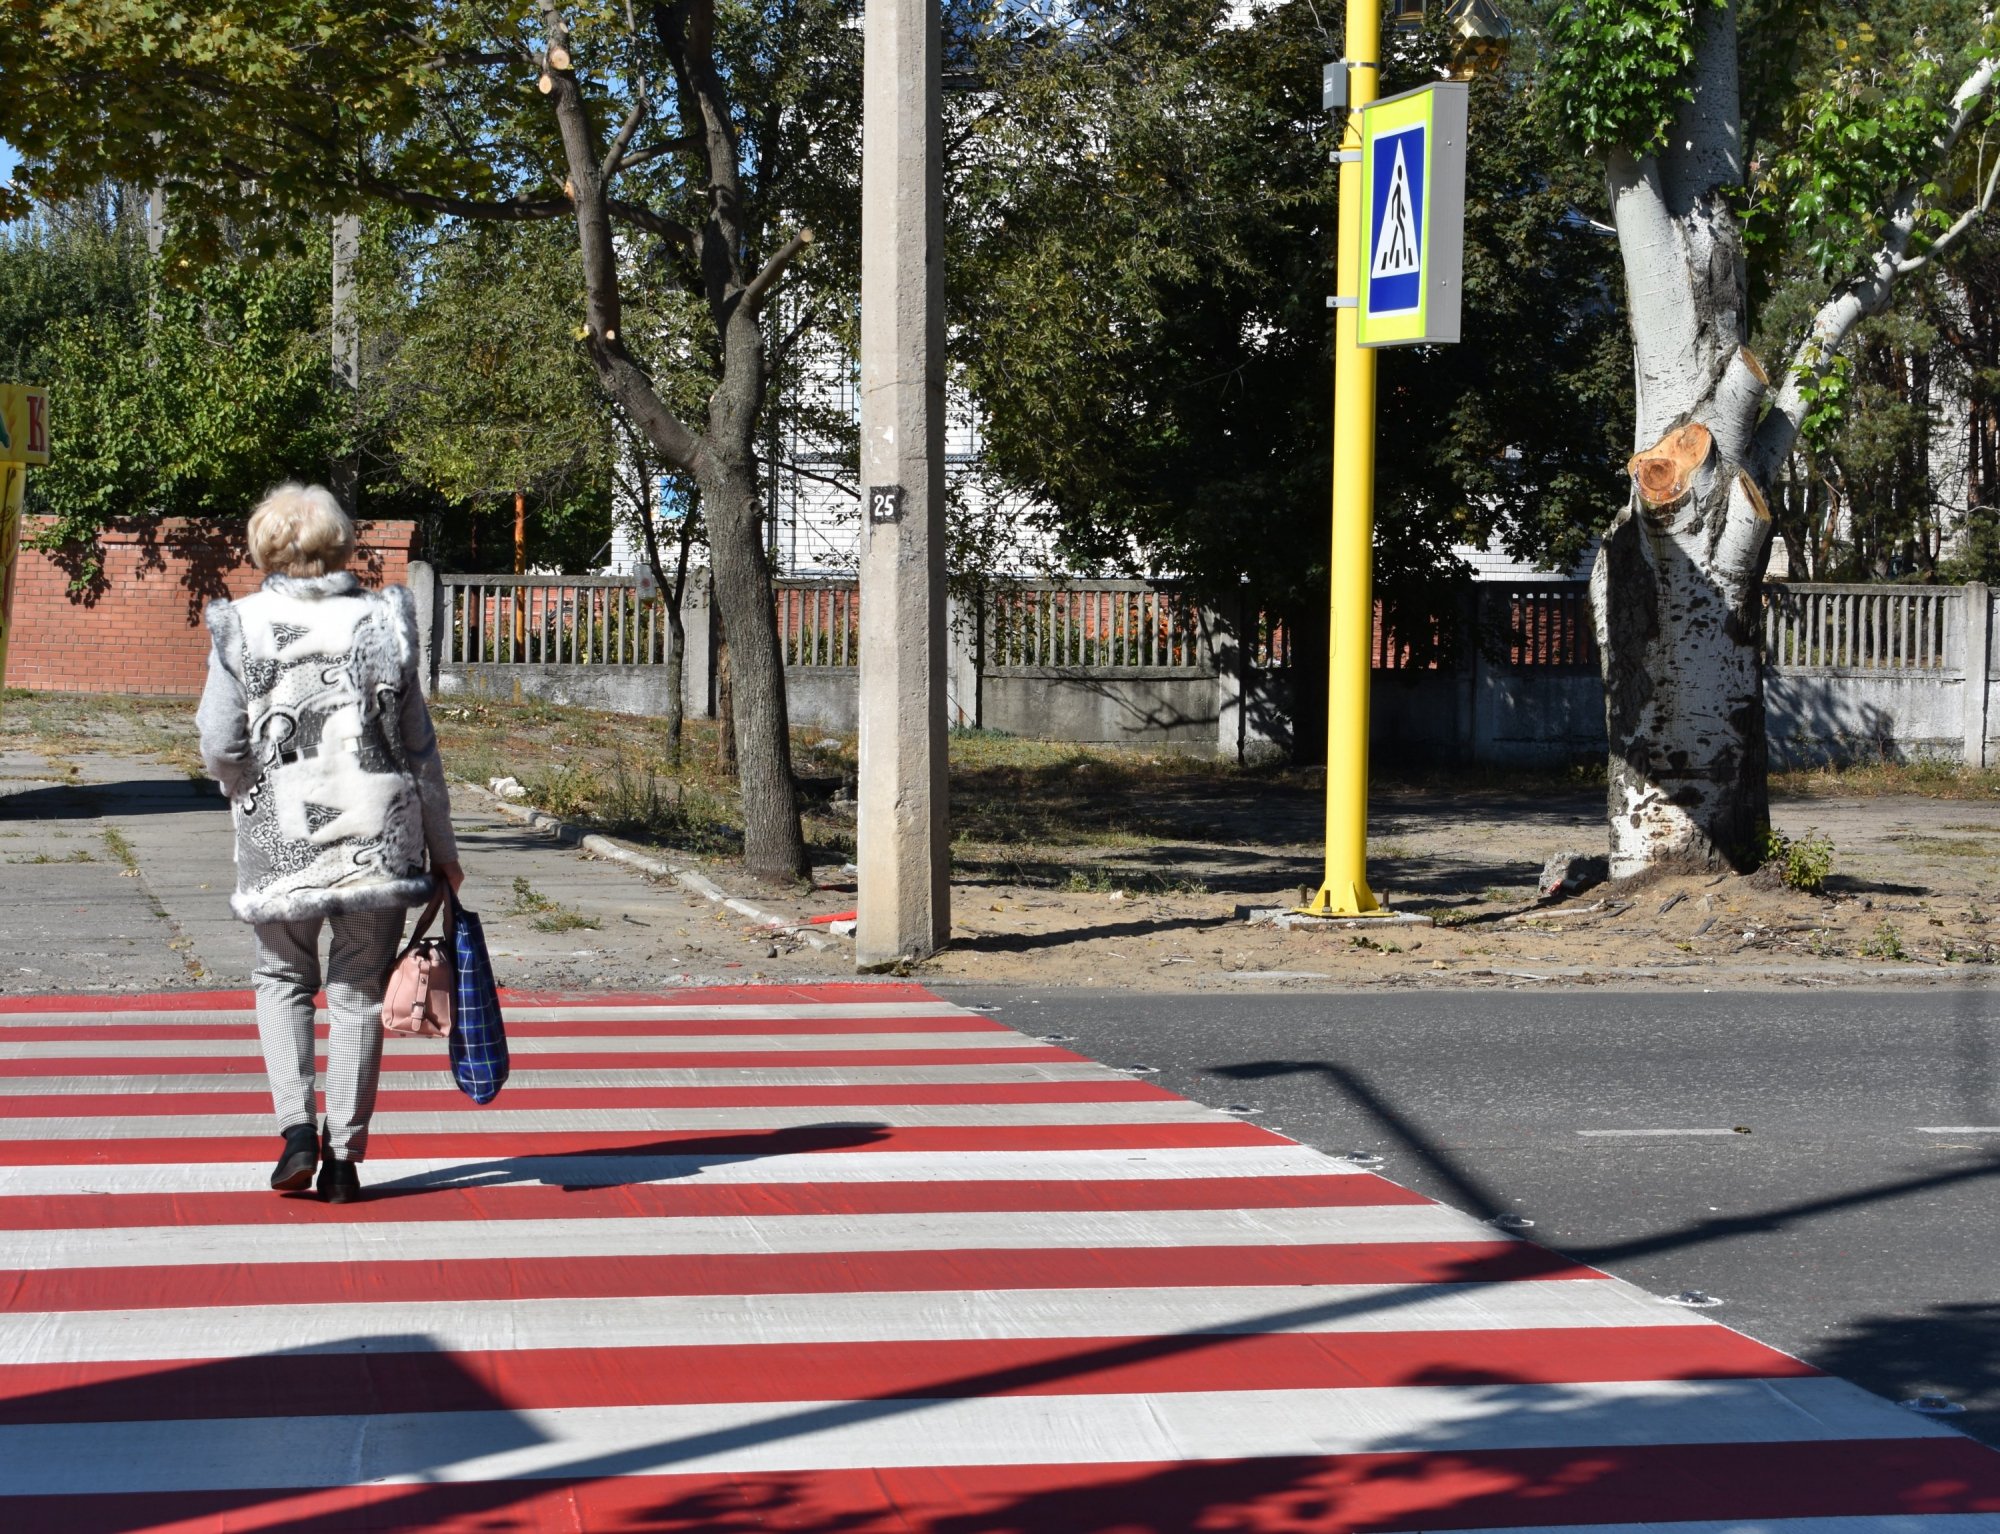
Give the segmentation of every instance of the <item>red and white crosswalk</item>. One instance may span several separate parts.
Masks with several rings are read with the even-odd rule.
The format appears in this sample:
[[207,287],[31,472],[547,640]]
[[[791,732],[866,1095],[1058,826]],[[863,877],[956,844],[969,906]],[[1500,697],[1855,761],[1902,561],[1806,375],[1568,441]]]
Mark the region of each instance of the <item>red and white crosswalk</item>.
[[448,1084],[434,1041],[390,1041],[362,1204],[334,1207],[261,1189],[276,1143],[246,994],[0,1000],[0,1531],[475,1530],[536,1534],[788,1530],[811,1534],[1251,1534],[1458,1529],[1807,1534],[2000,1534],[2000,1454],[1739,1335],[1360,1170],[899,984],[512,1000],[513,1080],[493,1107],[474,1108]]

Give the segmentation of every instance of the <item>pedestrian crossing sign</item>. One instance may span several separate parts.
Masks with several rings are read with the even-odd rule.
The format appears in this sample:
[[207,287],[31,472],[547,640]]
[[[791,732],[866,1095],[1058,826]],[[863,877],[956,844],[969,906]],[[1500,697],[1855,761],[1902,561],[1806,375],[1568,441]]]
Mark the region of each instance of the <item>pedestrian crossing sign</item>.
[[1467,85],[1451,82],[1434,84],[1374,102],[1361,109],[1361,205],[1364,215],[1357,343],[1375,347],[1459,341],[1467,103]]

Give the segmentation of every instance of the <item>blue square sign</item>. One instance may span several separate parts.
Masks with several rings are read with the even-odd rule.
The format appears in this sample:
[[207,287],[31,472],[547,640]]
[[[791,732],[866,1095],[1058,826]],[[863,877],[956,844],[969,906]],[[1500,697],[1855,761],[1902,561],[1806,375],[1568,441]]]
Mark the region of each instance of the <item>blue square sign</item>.
[[1371,313],[1381,317],[1419,312],[1423,298],[1424,183],[1428,124],[1418,123],[1402,130],[1377,136],[1372,143],[1371,207],[1368,228],[1366,279]]

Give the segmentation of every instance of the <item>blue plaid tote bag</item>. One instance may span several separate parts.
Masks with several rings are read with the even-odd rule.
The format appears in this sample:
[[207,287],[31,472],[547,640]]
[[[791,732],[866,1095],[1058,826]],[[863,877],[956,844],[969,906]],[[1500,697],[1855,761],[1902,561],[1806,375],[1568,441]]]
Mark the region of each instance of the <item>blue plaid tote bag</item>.
[[456,960],[455,1012],[449,1042],[449,1056],[455,1083],[477,1104],[493,1101],[509,1075],[510,1061],[496,985],[481,922],[477,914],[466,910],[453,894],[450,899],[452,945]]

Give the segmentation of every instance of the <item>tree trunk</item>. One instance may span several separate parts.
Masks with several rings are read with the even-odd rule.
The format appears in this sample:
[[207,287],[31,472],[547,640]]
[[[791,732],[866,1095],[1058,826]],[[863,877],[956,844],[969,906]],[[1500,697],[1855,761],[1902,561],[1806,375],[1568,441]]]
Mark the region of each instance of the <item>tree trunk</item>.
[[739,461],[701,484],[716,578],[715,593],[729,654],[726,673],[730,690],[726,722],[734,725],[739,791],[745,809],[746,861],[752,873],[775,881],[804,877],[808,870],[792,768],[783,663],[776,621],[775,590],[760,531],[756,479],[750,464]]
[[668,698],[667,731],[668,759],[671,766],[678,771],[682,764],[683,756],[685,707],[682,695],[685,671],[685,625],[678,602],[672,602],[667,609],[669,631],[666,669]]
[[[1642,483],[1604,541],[1592,576],[1611,742],[1608,780],[1611,874],[1623,878],[1655,865],[1701,868],[1755,866],[1768,816],[1761,638],[1761,579],[1770,526],[1759,492],[1740,467],[1723,461],[1707,428],[1692,423],[1669,437],[1686,448],[1685,473],[1663,484]],[[1666,455],[1635,457],[1637,479]]]
[[1730,203],[1743,181],[1733,8],[1703,6],[1693,72],[1694,92],[1657,157],[1614,153],[1609,163],[1609,189],[1626,275],[1634,343],[1637,414],[1632,496],[1604,539],[1591,579],[1609,734],[1608,809],[1611,874],[1621,878],[1658,864],[1703,868],[1753,865],[1768,815],[1759,603],[1772,523],[1747,466],[1767,380],[1745,348],[1745,289],[1741,232]]

